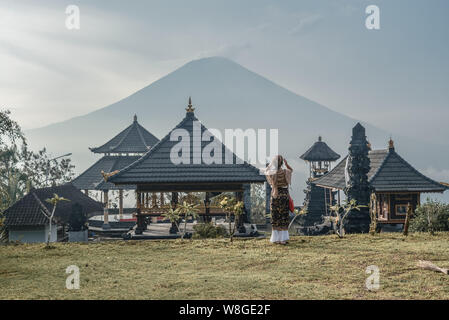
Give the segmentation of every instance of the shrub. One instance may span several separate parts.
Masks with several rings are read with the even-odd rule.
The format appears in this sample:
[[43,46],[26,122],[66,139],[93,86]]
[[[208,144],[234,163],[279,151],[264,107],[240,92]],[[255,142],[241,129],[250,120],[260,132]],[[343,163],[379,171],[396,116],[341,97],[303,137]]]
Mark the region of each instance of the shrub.
[[449,231],[449,204],[445,204],[438,201],[427,199],[427,202],[420,206],[418,206],[410,222],[410,230],[417,232],[430,232],[432,233],[436,231]]
[[202,224],[197,224],[193,226],[194,233],[193,236],[194,239],[219,238],[224,237],[227,233],[225,228],[222,226],[215,225],[211,223],[200,223]]

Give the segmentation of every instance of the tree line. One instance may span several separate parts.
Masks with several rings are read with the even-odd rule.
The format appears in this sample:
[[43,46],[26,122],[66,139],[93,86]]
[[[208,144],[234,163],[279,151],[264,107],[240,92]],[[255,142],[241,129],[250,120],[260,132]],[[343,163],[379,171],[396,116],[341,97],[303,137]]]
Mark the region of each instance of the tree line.
[[23,131],[17,122],[11,118],[11,114],[9,110],[0,110],[0,213],[1,213],[20,199],[33,188],[39,188],[62,184],[72,180],[74,173],[74,166],[69,158],[53,159],[45,148],[35,151],[30,149]]

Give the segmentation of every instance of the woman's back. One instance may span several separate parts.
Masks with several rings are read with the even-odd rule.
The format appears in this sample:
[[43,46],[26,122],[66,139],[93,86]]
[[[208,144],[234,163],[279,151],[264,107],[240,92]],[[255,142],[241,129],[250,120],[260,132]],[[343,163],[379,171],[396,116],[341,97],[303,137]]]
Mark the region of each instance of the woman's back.
[[286,170],[284,169],[279,169],[275,176],[276,182],[277,187],[281,187],[283,188],[288,187],[288,183],[289,184],[287,180]]

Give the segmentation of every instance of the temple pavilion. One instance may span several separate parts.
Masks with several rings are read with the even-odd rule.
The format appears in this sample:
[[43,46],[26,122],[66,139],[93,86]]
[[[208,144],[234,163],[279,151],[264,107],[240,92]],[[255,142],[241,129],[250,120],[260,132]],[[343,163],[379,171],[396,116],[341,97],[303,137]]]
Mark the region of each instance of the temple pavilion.
[[107,181],[107,173],[116,172],[136,161],[153,146],[160,142],[157,138],[138,123],[136,114],[135,114],[132,124],[101,146],[92,148],[88,148],[94,153],[99,154],[103,154],[103,157],[72,181],[73,185],[80,190],[84,190],[87,195],[89,190],[101,191],[104,205],[104,220],[103,229],[109,229],[108,216],[109,199],[108,194],[110,190],[119,190],[119,211],[120,217],[123,213],[123,190],[135,190],[135,185],[115,185]]
[[340,155],[334,151],[323,141],[321,136],[319,136],[317,141],[303,154],[299,157],[309,164],[309,172],[310,174],[308,180],[306,181],[307,187],[305,194],[304,208],[307,213],[303,217],[301,224],[305,226],[310,226],[324,222],[323,221],[323,216],[328,214],[329,207],[334,204],[336,192],[331,189],[324,188],[313,183],[315,181],[329,172],[332,168],[332,163],[340,158]]
[[[218,139],[196,118],[190,97],[184,119],[148,152],[135,162],[110,177],[108,181],[118,186],[135,185],[137,194],[137,226],[135,233],[140,234],[147,229],[148,217],[162,215],[170,206],[174,207],[183,199],[179,197],[181,193],[186,194],[185,198],[194,193],[201,193],[205,196],[203,200],[199,202],[199,214],[208,217],[214,213],[223,214],[220,208],[211,205],[211,197],[222,192],[234,192],[238,200],[243,200],[243,192],[250,183],[262,183],[266,181],[257,168],[241,160]],[[171,193],[171,203],[154,206],[149,200],[149,195],[156,192]],[[248,220],[248,208],[245,206],[245,214],[240,221]],[[179,158],[185,159],[179,163]]]
[[[377,220],[378,224],[400,224],[404,223],[408,205],[412,207],[413,212],[420,203],[420,197],[422,193],[443,193],[448,187],[440,183],[435,181],[425,176],[417,170],[405,160],[396,152],[393,140],[390,139],[387,149],[375,150],[369,150],[368,155],[370,166],[368,175],[368,181],[372,191],[375,195],[375,203],[377,214]],[[335,168],[325,175],[314,181],[313,184],[331,190],[345,190],[346,184],[345,174],[348,156],[346,156]]]

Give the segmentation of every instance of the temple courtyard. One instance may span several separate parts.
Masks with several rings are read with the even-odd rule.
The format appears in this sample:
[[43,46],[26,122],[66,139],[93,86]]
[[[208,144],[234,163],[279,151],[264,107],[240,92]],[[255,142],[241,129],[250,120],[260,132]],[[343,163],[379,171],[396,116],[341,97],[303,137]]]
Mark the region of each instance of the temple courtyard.
[[[0,246],[0,299],[449,299],[449,275],[416,268],[417,260],[429,260],[441,267],[448,268],[449,254],[449,233],[438,233],[434,235],[414,233],[406,237],[398,233],[382,233],[374,235],[349,235],[342,239],[335,236],[293,237],[287,246],[271,245],[267,239],[237,239],[231,244],[228,239],[182,240],[105,241],[94,243],[54,243],[52,249],[46,249],[44,244],[14,244]],[[76,265],[80,271],[80,289],[66,289],[66,267]],[[371,291],[366,288],[366,281],[371,275],[365,271],[371,265],[379,267],[379,289]]]

